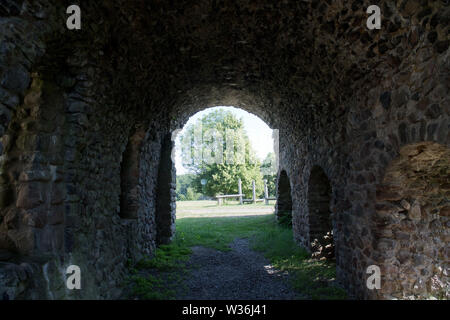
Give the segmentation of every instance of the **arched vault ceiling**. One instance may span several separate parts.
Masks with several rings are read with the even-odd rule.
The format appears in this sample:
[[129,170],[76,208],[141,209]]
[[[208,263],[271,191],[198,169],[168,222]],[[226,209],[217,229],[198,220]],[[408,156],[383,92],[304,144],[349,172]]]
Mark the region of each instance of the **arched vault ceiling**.
[[[136,1],[107,1],[98,5],[104,16],[110,17],[108,21],[115,21],[102,49],[106,55],[119,70],[128,72],[129,78],[123,78],[124,83],[134,82],[135,86],[151,94],[151,101],[171,107],[190,92],[205,88],[230,88],[238,90],[244,89],[259,97],[274,93],[282,97],[288,97],[313,104],[340,104],[342,99],[363,81],[375,83],[385,75],[401,68],[404,60],[413,53],[417,45],[417,36],[433,27],[436,22],[448,20],[449,6],[437,1],[429,4],[427,10],[434,14],[432,19],[427,19],[421,8],[412,8],[403,1],[396,3],[385,1],[379,2],[383,15],[383,31],[366,29],[368,1],[195,1]],[[436,38],[432,42],[436,51],[444,51],[448,46],[445,29],[439,26]]]

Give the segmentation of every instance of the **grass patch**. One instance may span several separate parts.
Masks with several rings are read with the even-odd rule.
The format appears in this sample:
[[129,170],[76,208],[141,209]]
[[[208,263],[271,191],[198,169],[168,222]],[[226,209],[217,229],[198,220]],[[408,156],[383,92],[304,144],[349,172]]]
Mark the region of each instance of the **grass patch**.
[[143,276],[141,275],[133,275],[130,280],[133,282],[132,295],[141,299],[148,300],[166,300],[171,298],[175,296],[175,291],[164,287],[165,283],[162,279],[152,275]]
[[264,228],[268,221],[274,221],[274,215],[266,216],[243,217],[197,218],[188,218],[178,219],[176,227],[177,231],[174,242],[178,245],[183,247],[202,246],[211,248],[223,251],[227,251],[231,250],[229,245],[235,238],[249,238],[259,232],[261,228]]
[[192,250],[188,247],[184,247],[179,245],[175,242],[168,245],[162,245],[156,249],[155,255],[150,258],[145,258],[134,264],[130,264],[129,268],[132,275],[128,280],[128,284],[130,288],[130,292],[128,298],[135,298],[147,300],[168,300],[175,299],[177,290],[183,290],[183,282],[187,274],[185,264],[189,257]]
[[202,246],[224,251],[230,250],[229,244],[236,238],[249,238],[253,249],[262,253],[269,259],[276,269],[288,272],[291,276],[293,289],[300,294],[312,299],[346,299],[346,291],[332,284],[336,276],[334,263],[310,259],[310,254],[300,247],[294,242],[291,228],[277,224],[273,215],[265,216],[246,217],[202,218],[186,218],[177,220],[177,233],[174,243],[182,247]]
[[159,271],[167,271],[179,269],[183,264],[183,262],[187,261],[192,250],[188,247],[181,246],[176,243],[174,243],[167,245],[161,245],[156,251],[155,256],[151,258],[147,258],[143,259],[136,264],[135,269],[155,269]]
[[292,284],[295,291],[312,299],[324,299],[328,300],[335,299],[347,299],[346,291],[334,285],[334,281],[336,277],[335,266],[334,262],[318,261],[310,258],[310,254],[305,250],[296,245],[293,239],[292,229],[285,226],[281,226],[271,221],[267,221],[267,225],[251,238],[251,244],[253,249],[263,253],[271,262],[276,269],[289,272]]

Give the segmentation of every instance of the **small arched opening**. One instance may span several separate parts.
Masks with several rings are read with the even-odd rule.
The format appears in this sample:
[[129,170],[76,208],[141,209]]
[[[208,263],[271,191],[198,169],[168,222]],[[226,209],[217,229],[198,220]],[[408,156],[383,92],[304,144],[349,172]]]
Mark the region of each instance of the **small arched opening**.
[[172,156],[173,143],[171,134],[167,134],[162,137],[161,146],[161,153],[158,172],[156,194],[157,192],[156,206],[156,210],[155,214],[157,230],[156,237],[156,241],[157,245],[169,243],[173,238],[175,231],[175,197],[176,199],[175,191],[175,168]]
[[333,230],[332,215],[330,209],[331,194],[332,190],[330,182],[327,176],[321,167],[317,166],[314,166],[311,171],[308,187],[309,228],[309,235],[310,247],[313,257],[330,259],[334,259],[335,255],[333,236]]
[[291,188],[289,178],[285,170],[281,170],[278,180],[276,211],[276,215],[277,219],[280,224],[292,226],[292,205]]

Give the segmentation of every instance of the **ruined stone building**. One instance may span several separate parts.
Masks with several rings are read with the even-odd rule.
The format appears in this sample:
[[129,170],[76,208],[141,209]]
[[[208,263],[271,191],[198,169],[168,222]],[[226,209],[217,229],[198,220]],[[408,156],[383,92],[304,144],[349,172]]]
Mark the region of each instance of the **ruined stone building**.
[[[118,298],[120,282],[127,276],[127,262],[151,254],[159,244],[169,242],[174,234],[174,167],[171,159],[172,145],[171,133],[182,126],[192,114],[211,106],[228,105],[254,113],[279,132],[279,205],[292,211],[295,241],[307,248],[332,229],[338,281],[353,297],[364,299],[448,297],[450,188],[449,0],[377,0],[382,15],[381,29],[369,30],[366,24],[370,1],[288,0],[235,1],[221,0],[180,1],[108,0],[80,0],[82,30],[70,30],[66,27],[68,0],[0,0],[0,299],[40,299]],[[75,263],[83,269],[82,290],[66,290],[66,267]],[[383,285],[378,291],[366,288],[367,266],[380,265]]]

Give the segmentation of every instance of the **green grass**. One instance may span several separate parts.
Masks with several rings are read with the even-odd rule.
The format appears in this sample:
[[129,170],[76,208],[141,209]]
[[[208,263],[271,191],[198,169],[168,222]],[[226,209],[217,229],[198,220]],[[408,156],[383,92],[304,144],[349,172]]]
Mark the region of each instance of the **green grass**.
[[147,258],[143,259],[136,264],[135,269],[155,269],[159,271],[163,271],[176,270],[188,259],[191,252],[191,249],[188,247],[178,245],[175,243],[168,245],[161,245],[156,251],[155,256],[151,258]]
[[332,284],[335,277],[335,267],[334,263],[309,259],[310,255],[303,249],[296,245],[293,239],[292,229],[278,224],[273,215],[264,215],[249,217],[193,218],[183,218],[176,221],[176,234],[172,243],[158,248],[153,258],[144,259],[130,267],[134,274],[131,280],[133,284],[133,296],[143,299],[174,299],[176,288],[182,285],[184,277],[188,276],[185,263],[189,258],[192,246],[202,246],[224,251],[230,250],[229,244],[236,238],[249,238],[252,249],[260,252],[271,261],[275,268],[289,273],[293,289],[303,297],[313,299],[346,299],[346,292]]
[[172,289],[168,289],[166,288],[163,280],[152,275],[143,276],[139,275],[133,275],[130,280],[134,282],[133,283],[132,295],[140,298],[146,300],[167,300],[175,296],[175,291]]
[[312,299],[346,299],[346,292],[342,289],[337,287],[332,284],[336,276],[335,271],[335,264],[331,262],[312,260],[308,252],[296,244],[293,239],[292,229],[285,226],[281,226],[268,217],[262,217],[267,219],[263,227],[250,239],[251,243],[252,249],[263,253],[271,262],[276,269],[289,272],[293,288],[298,293]]
[[249,238],[258,233],[260,229],[265,227],[268,219],[273,221],[273,216],[256,216],[254,217],[235,217],[201,218],[190,218],[178,219],[176,226],[177,230],[174,243],[183,247],[202,246],[224,251],[230,250],[229,244],[236,238]]
[[185,262],[189,259],[191,251],[190,247],[181,246],[174,242],[168,245],[162,245],[156,250],[155,255],[151,258],[146,258],[141,260],[136,263],[132,263],[129,267],[132,275],[128,280],[131,290],[128,298],[136,298],[147,300],[170,300],[175,298],[177,288],[183,287],[183,281],[187,275]]
[[207,200],[202,200],[200,201],[177,201],[176,204],[177,209],[184,208],[195,208],[193,209],[202,208],[206,208],[214,206],[217,206],[217,201]]

